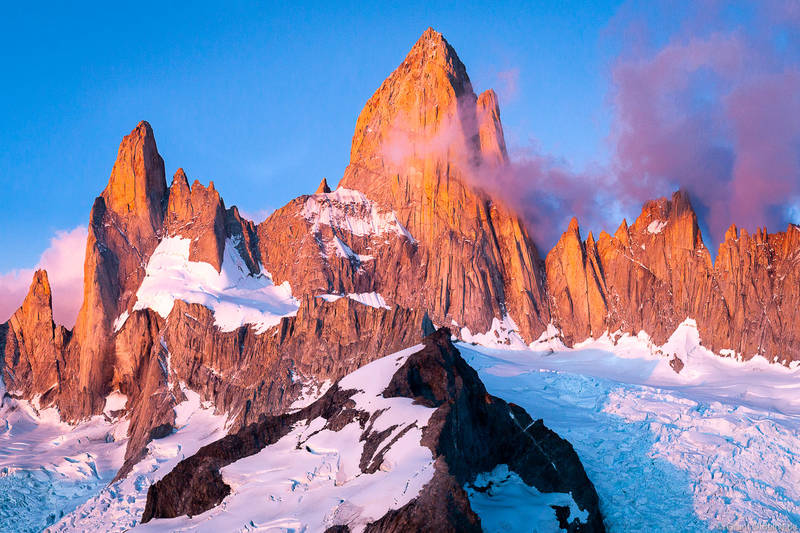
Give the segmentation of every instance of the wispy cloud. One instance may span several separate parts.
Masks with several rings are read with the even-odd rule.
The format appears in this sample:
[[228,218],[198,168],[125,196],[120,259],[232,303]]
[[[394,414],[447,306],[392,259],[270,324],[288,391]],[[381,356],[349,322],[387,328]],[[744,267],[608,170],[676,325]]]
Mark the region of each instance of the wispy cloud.
[[57,231],[50,241],[50,245],[42,254],[35,268],[17,269],[0,275],[0,322],[5,321],[18,309],[27,294],[35,269],[42,268],[47,270],[53,294],[53,312],[55,321],[68,327],[73,326],[82,301],[83,291],[83,270],[87,231],[86,226],[80,226],[73,229]]

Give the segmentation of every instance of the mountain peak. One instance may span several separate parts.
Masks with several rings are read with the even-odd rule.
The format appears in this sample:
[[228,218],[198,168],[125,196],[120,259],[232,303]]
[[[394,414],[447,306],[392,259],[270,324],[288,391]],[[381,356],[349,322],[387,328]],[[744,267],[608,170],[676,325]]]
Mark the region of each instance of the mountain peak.
[[44,269],[40,269],[35,272],[27,295],[23,303],[22,309],[31,309],[32,307],[37,309],[46,309],[49,313],[52,306],[52,293],[47,273]]
[[149,123],[142,121],[121,141],[108,185],[102,194],[108,208],[121,215],[131,215],[150,218],[154,228],[160,225],[163,208],[162,203],[167,189],[165,177],[164,163],[158,151],[153,131]]
[[458,95],[472,91],[470,80],[465,67],[454,49],[441,34],[432,28],[428,28],[421,36],[413,46],[403,62],[389,79],[393,78],[398,74],[415,77],[422,75],[429,81],[442,73],[446,75],[446,79]]
[[316,194],[325,193],[329,193],[332,191],[331,190],[326,179],[327,178],[322,178],[322,179],[316,191]]

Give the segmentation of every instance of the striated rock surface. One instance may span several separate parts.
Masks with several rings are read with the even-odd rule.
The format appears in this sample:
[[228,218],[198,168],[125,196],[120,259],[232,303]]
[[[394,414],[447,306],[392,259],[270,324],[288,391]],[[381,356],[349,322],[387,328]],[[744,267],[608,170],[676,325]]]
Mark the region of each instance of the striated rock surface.
[[624,220],[613,236],[603,232],[596,242],[591,234],[583,242],[575,218],[546,259],[548,290],[555,322],[569,344],[609,332],[648,333],[657,345],[663,343],[682,321],[689,317],[696,320],[703,343],[716,352],[749,358],[757,354],[783,362],[800,359],[800,329],[796,326],[800,299],[800,230],[791,224],[784,233],[768,234],[764,228],[752,236],[734,226],[729,229],[714,262],[703,242],[696,215],[687,194],[679,191],[669,200],[664,198],[646,203],[641,214],[630,228]]
[[145,274],[144,265],[160,240],[165,210],[166,186],[163,161],[158,152],[152,129],[147,122],[142,122],[121,142],[108,185],[101,195],[95,201],[91,211],[84,272],[84,301],[78,315],[68,356],[70,391],[61,403],[62,412],[69,418],[79,418],[101,411],[105,395],[115,386],[115,352],[113,342],[113,323],[121,313],[132,306],[136,292]]
[[22,305],[9,319],[6,323],[0,324],[0,348],[2,348],[2,379],[7,391],[13,395],[24,398],[39,396],[39,406],[46,407],[55,399],[60,383],[63,366],[63,351],[70,337],[70,332],[63,327],[55,325],[52,315],[52,295],[47,273],[43,270],[36,270],[29,291]]
[[[526,483],[542,492],[569,493],[586,517],[570,516],[569,509],[553,510],[553,519],[570,531],[604,531],[596,493],[572,447],[538,421],[534,422],[524,410],[488,394],[474,370],[467,365],[450,341],[450,330],[442,329],[425,338],[423,347],[408,357],[395,372],[382,394],[386,398],[407,398],[433,411],[421,431],[421,445],[428,448],[433,458],[432,477],[409,503],[393,509],[377,520],[366,525],[366,531],[398,531],[421,530],[452,531],[481,531],[480,519],[472,510],[464,487],[475,481],[478,475],[505,464]],[[360,426],[361,439],[352,445],[363,447],[359,468],[365,476],[387,468],[384,458],[403,435],[417,426],[395,416],[392,427],[379,431],[374,428],[383,411],[368,412],[360,402],[352,400],[359,391],[343,381],[332,386],[321,399],[300,410],[278,416],[264,416],[241,430],[203,448],[177,465],[174,470],[150,488],[142,521],[203,513],[222,503],[232,492],[220,471],[223,467],[268,448],[298,426],[314,424],[316,433],[326,430],[336,434],[355,424]],[[331,526],[344,530],[360,523],[357,511],[351,514],[333,515]],[[336,484],[345,487],[359,476]]]
[[698,322],[703,341],[715,350],[729,349],[747,358],[756,354],[764,356],[770,360],[787,361],[800,360],[800,227],[790,224],[786,231],[770,234],[763,228],[752,235],[733,226],[726,233],[725,240],[720,246],[714,266],[714,273],[724,304],[726,323],[720,323],[712,318],[701,317]]
[[641,214],[630,228],[624,220],[613,236],[603,232],[595,242],[592,234],[583,242],[575,218],[547,258],[548,288],[557,324],[568,343],[602,335],[605,331],[637,333],[644,330],[660,345],[686,317],[711,316],[721,311],[716,296],[711,255],[703,243],[695,214],[686,193],[676,192],[669,201],[664,198],[646,203]]
[[[476,98],[464,65],[442,35],[429,28],[413,47],[406,58],[371,97],[358,119],[352,143],[350,162],[339,187],[359,190],[384,209],[391,209],[418,244],[405,261],[408,267],[381,292],[395,293],[394,299],[403,306],[428,308],[434,322],[449,325],[453,321],[476,332],[488,331],[494,318],[513,317],[525,338],[531,340],[539,336],[550,319],[544,291],[543,267],[536,248],[518,216],[480,190],[479,177],[508,162],[496,96],[491,90]],[[393,263],[379,268],[394,268]]]

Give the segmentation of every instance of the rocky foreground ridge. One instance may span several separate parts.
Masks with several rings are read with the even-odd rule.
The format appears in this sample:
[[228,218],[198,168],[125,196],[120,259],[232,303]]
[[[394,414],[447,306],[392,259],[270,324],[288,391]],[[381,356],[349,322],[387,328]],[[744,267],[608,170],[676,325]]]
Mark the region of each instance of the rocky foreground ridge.
[[36,272],[24,305],[0,329],[3,381],[11,396],[58,408],[64,420],[76,421],[102,412],[107,395],[115,390],[125,395],[131,423],[123,476],[145,451],[147,442],[171,431],[183,383],[235,419],[234,432],[272,416],[282,416],[308,385],[336,381],[373,360],[415,344],[437,326],[451,327],[458,337],[490,331],[500,343],[509,332],[531,343],[553,323],[567,345],[609,332],[636,333],[643,330],[661,344],[686,317],[696,319],[702,342],[721,355],[760,356],[783,363],[800,359],[800,228],[792,225],[780,234],[729,229],[714,262],[704,244],[690,198],[683,192],[647,203],[632,226],[623,221],[616,233],[582,237],[576,220],[543,260],[521,218],[481,188],[479,177],[508,165],[497,97],[491,90],[476,96],[465,68],[445,38],[429,28],[371,98],[357,120],[348,169],[335,191],[323,181],[315,194],[297,197],[258,225],[242,217],[235,207],[227,207],[212,181],[207,187],[177,169],[169,186],[151,126],[144,121],[122,140],[108,185],[92,206],[85,259],[84,302],[72,332],[53,322],[50,290],[45,271]]
[[[478,475],[502,466],[542,493],[558,493],[577,504],[574,514],[568,505],[552,505],[552,519],[568,531],[604,531],[597,495],[571,445],[546,428],[540,420],[534,422],[522,408],[489,395],[474,370],[465,362],[450,340],[450,331],[443,328],[423,339],[423,345],[409,350],[414,353],[384,362],[391,370],[375,376],[369,372],[375,363],[333,385],[320,399],[302,409],[276,416],[262,416],[257,422],[200,449],[196,454],[182,461],[165,477],[149,488],[142,524],[158,518],[195,517],[188,520],[162,523],[158,527],[213,526],[226,517],[211,511],[233,492],[220,473],[223,468],[259,453],[269,454],[282,440],[298,450],[314,451],[322,445],[343,444],[341,434],[352,434],[354,440],[343,445],[360,451],[357,464],[349,465],[346,452],[340,451],[334,470],[320,475],[334,476],[343,493],[356,478],[382,477],[388,489],[380,497],[390,502],[394,494],[388,481],[409,461],[408,443],[430,449],[429,464],[406,479],[401,473],[398,486],[415,485],[414,477],[425,477],[425,490],[409,495],[406,503],[377,511],[374,517],[355,507],[348,513],[328,513],[325,523],[329,531],[348,531],[352,528],[370,532],[403,531],[481,531],[481,521],[471,507],[466,487],[475,490]],[[383,381],[375,392],[383,398],[411,398],[423,416],[408,416],[397,403],[371,404],[365,391],[374,388],[374,380]],[[308,489],[306,499],[314,498],[313,480]],[[263,523],[269,515],[267,511],[254,521]],[[323,507],[333,498],[315,503]],[[236,494],[227,507],[236,506]],[[476,490],[491,490],[491,483]]]

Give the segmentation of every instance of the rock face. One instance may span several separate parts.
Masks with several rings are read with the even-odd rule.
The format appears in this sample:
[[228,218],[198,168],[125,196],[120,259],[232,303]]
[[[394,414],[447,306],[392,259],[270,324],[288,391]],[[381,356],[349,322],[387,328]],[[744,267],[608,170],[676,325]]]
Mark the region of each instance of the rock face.
[[55,324],[52,317],[52,294],[46,271],[36,270],[29,291],[21,307],[12,315],[8,321],[0,326],[0,346],[4,347],[3,353],[2,378],[7,391],[16,396],[24,398],[30,398],[40,395],[39,405],[45,406],[51,403],[58,389],[63,365],[63,350],[69,339],[70,333],[64,328]]
[[226,215],[224,205],[212,182],[206,187],[195,180],[190,190],[185,172],[180,168],[176,173],[169,191],[169,198],[166,216],[166,234],[170,236],[177,235],[191,239],[189,260],[197,262],[204,261],[214,266],[217,271],[221,270],[225,246],[226,232]]
[[613,236],[602,233],[596,242],[591,233],[583,242],[575,219],[546,259],[548,288],[554,319],[568,344],[615,331],[635,334],[643,330],[658,344],[663,343],[684,319],[695,318],[703,342],[714,351],[731,350],[746,358],[759,354],[785,362],[800,359],[799,332],[797,325],[799,294],[797,263],[800,259],[800,230],[791,224],[785,233],[769,234],[763,229],[753,236],[732,227],[727,233],[714,263],[703,242],[696,215],[686,194],[678,191],[668,200],[664,198],[646,203],[641,214],[630,228],[624,220]]
[[144,265],[160,240],[165,209],[166,187],[163,161],[157,149],[152,129],[148,123],[142,122],[121,142],[108,186],[95,201],[91,211],[84,272],[84,301],[76,321],[73,342],[69,347],[68,362],[70,368],[71,392],[72,401],[66,400],[61,405],[62,411],[70,418],[79,418],[101,410],[104,397],[121,377],[115,375],[115,356],[113,342],[113,321],[133,304],[135,293],[144,277]]
[[434,323],[449,325],[453,321],[476,332],[488,331],[493,319],[511,315],[528,341],[538,337],[550,319],[543,287],[543,270],[538,252],[523,224],[509,209],[480,190],[479,177],[508,162],[496,96],[491,90],[476,98],[464,65],[442,35],[429,28],[412,48],[407,57],[371,97],[358,119],[352,144],[350,162],[338,187],[359,190],[383,208],[391,209],[417,242],[405,263],[409,265],[401,276],[380,291],[394,294],[395,301],[405,306],[428,308]]
[[696,216],[685,193],[677,192],[670,200],[662,199],[647,203],[634,224],[630,228],[624,220],[613,237],[603,231],[596,242],[591,234],[582,243],[577,222],[574,218],[568,229],[547,257],[548,287],[557,324],[569,343],[600,335],[607,330],[638,333],[641,329],[648,332],[658,344],[663,343],[685,318],[697,316],[713,304],[712,295],[713,280],[711,255],[703,244]]
[[[391,378],[382,395],[387,398],[402,397],[434,410],[423,429],[420,445],[429,448],[434,459],[434,472],[415,499],[365,526],[367,531],[398,531],[421,530],[452,531],[481,531],[480,519],[471,509],[464,486],[474,481],[479,473],[490,471],[499,465],[506,465],[527,484],[543,492],[569,493],[588,518],[569,517],[569,510],[559,519],[565,529],[572,531],[604,531],[596,493],[572,447],[538,421],[534,422],[524,410],[488,394],[474,370],[469,367],[451,343],[449,330],[442,329],[425,338],[424,347],[407,358]],[[299,424],[323,423],[322,428],[338,433],[350,423],[360,424],[364,445],[359,468],[364,475],[375,473],[398,437],[389,438],[405,421],[394,417],[392,429],[380,432],[371,430],[376,414],[362,411],[352,398],[358,391],[347,388],[342,382],[333,385],[322,398],[302,410],[277,416],[265,416],[241,430],[203,448],[177,465],[174,470],[150,488],[142,521],[199,514],[220,504],[231,492],[220,471],[222,467],[254,454],[275,443]],[[350,517],[333,526],[347,529]]]
[[800,227],[790,224],[785,232],[768,234],[765,228],[752,235],[733,226],[726,232],[725,240],[720,246],[714,266],[714,273],[724,305],[723,309],[726,322],[721,324],[705,317],[698,322],[703,340],[715,350],[728,349],[747,357],[757,354],[780,361],[800,360]]

